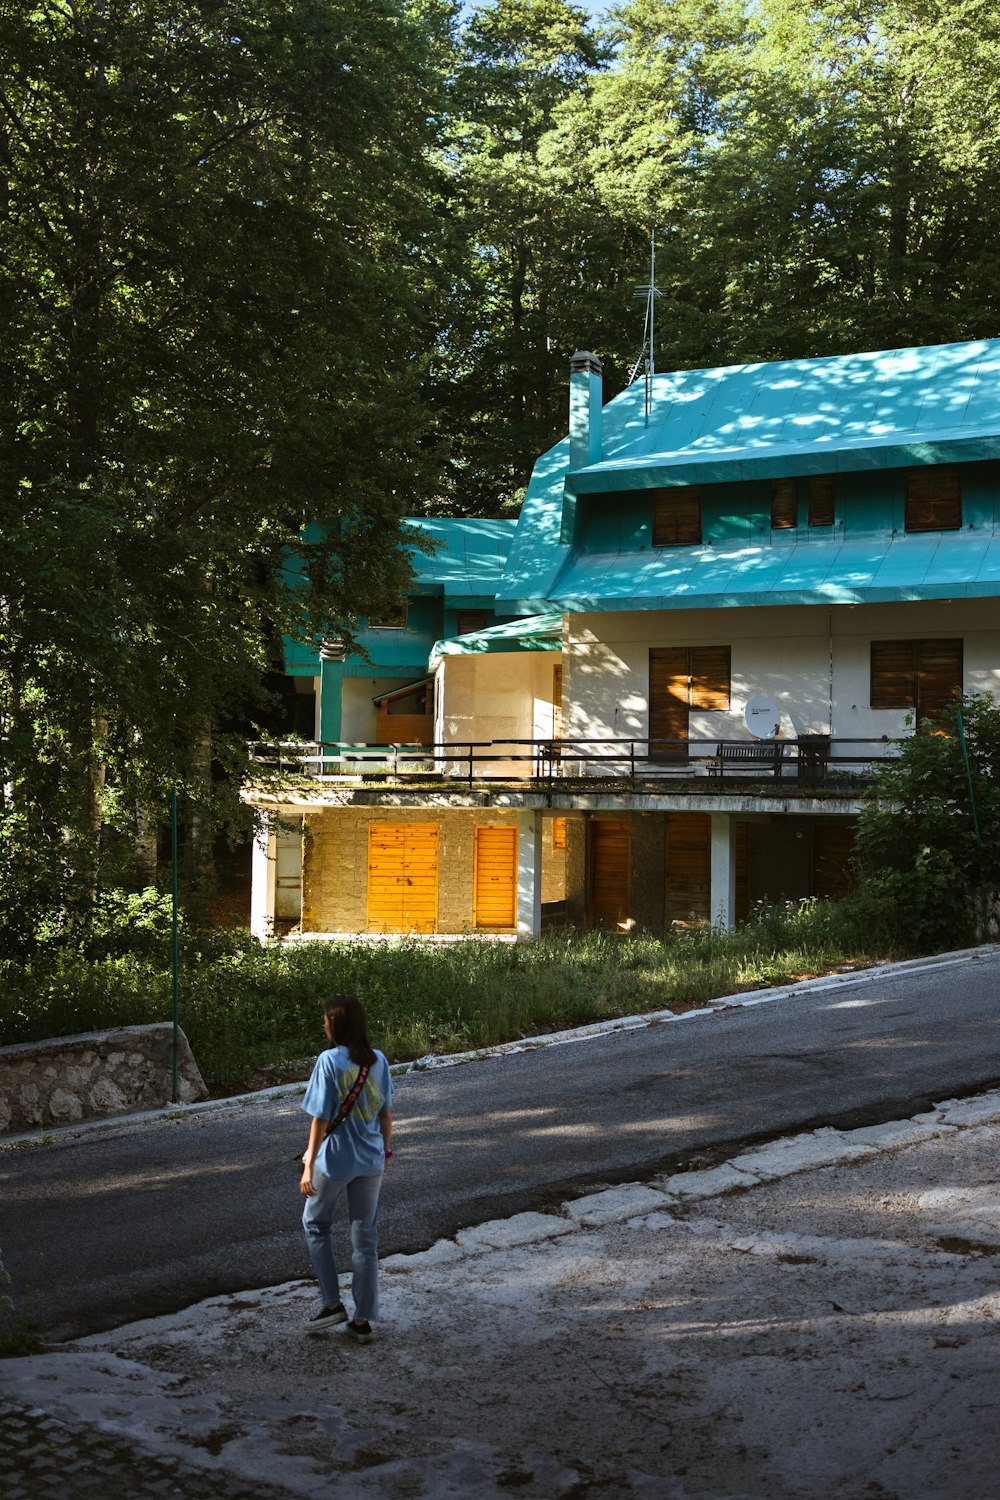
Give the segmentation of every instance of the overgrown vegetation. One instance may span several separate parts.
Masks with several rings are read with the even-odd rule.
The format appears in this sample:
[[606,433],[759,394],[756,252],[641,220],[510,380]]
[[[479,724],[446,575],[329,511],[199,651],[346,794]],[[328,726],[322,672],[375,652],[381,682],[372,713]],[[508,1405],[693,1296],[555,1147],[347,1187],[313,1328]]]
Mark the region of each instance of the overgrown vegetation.
[[881,904],[898,942],[917,951],[960,946],[991,933],[990,903],[1000,887],[1000,710],[989,695],[965,695],[922,726],[922,731],[899,743],[897,756],[879,767],[873,795],[860,820],[857,847],[863,889],[870,901]]
[[[335,942],[264,949],[245,936],[185,936],[180,1020],[211,1089],[222,1093],[301,1077],[322,1042],[320,1019],[324,996],[353,989],[364,999],[379,1046],[395,1061],[480,1047],[631,1013],[696,1007],[712,997],[775,984],[891,956],[897,951],[877,905],[860,899],[840,905],[810,901],[760,909],[738,932],[728,934],[704,925],[678,931],[664,942],[640,935],[558,933],[526,946],[473,941],[439,945],[404,939],[385,943]],[[0,982],[10,1002],[9,1041],[22,1041],[117,1025],[167,1020],[171,1012],[169,968],[148,954],[124,953],[95,960],[60,950],[44,965],[0,965]]]

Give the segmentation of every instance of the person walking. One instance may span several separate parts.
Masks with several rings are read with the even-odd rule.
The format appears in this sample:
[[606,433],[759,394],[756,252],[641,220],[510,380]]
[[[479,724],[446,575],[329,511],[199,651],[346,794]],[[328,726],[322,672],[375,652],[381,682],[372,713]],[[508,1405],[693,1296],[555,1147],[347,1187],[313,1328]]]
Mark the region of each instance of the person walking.
[[[317,1059],[302,1102],[302,1110],[311,1116],[309,1139],[303,1158],[300,1190],[305,1199],[302,1221],[312,1265],[318,1281],[323,1304],[305,1326],[315,1332],[346,1322],[348,1335],[361,1344],[372,1341],[371,1324],[378,1316],[378,1265],[377,1224],[380,1187],[392,1154],[392,1082],[387,1058],[370,1044],[364,1008],[354,995],[337,995],[325,1004],[324,1031],[331,1045]],[[341,1300],[333,1237],[333,1216],[337,1204],[346,1193],[352,1248],[352,1295],[356,1314],[351,1321]]]

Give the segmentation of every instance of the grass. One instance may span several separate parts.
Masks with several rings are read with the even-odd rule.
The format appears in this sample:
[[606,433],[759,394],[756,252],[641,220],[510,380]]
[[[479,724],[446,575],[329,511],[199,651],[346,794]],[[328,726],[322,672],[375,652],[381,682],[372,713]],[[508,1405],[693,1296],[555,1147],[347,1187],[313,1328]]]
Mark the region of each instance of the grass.
[[[374,944],[348,941],[263,949],[244,934],[223,939],[203,934],[187,935],[181,977],[180,1021],[211,1092],[219,1095],[304,1077],[322,1043],[321,1014],[326,995],[355,991],[366,1005],[373,1039],[394,1062],[484,1047],[581,1024],[664,1009],[680,1012],[715,998],[898,956],[876,910],[859,902],[836,904],[809,901],[761,909],[734,934],[700,926],[679,930],[664,941],[641,935],[557,932],[532,945],[470,942],[434,946],[410,939]],[[159,956],[130,954],[94,959],[64,953],[26,968],[0,963],[0,986],[9,1010],[3,1041],[17,1042],[171,1018],[170,973]]]

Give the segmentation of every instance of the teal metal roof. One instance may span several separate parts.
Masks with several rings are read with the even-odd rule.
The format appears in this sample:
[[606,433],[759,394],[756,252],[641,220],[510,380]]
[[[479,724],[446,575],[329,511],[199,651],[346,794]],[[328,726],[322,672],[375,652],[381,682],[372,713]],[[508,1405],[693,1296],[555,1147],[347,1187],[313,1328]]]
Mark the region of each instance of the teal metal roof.
[[446,599],[467,601],[492,606],[498,588],[517,523],[512,519],[408,518],[404,524],[409,529],[420,532],[437,545],[431,554],[414,549],[411,558],[414,575],[413,592],[443,594]]
[[598,497],[674,485],[732,484],[784,477],[906,468],[920,464],[1000,458],[1000,339],[814,359],[676,372],[654,377],[647,426],[643,382],[637,382],[603,408],[601,461],[570,473],[568,438],[543,455],[535,466],[497,601],[500,609],[672,607],[700,603],[807,602],[830,599],[923,597],[998,592],[991,537],[952,534],[921,538],[866,535],[804,540],[796,546],[747,545],[609,553],[579,551],[561,538],[572,531],[574,497]]
[[550,613],[509,621],[449,639],[437,641],[431,652],[428,665],[433,669],[444,656],[520,651],[553,651],[562,649],[562,632],[563,618],[561,613]]
[[585,554],[572,561],[558,581],[558,595],[566,610],[658,609],[867,602],[993,596],[1000,592],[1000,538],[952,534],[879,539],[871,536],[847,540],[809,541],[779,548],[765,545],[730,548],[667,548],[635,558],[620,554]]

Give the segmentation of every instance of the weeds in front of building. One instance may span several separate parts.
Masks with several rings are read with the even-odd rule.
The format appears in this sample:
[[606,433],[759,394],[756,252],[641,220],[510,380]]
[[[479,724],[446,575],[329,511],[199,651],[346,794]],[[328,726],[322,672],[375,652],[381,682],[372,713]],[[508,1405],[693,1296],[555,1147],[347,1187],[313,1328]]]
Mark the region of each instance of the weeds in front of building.
[[[677,927],[665,941],[637,933],[557,931],[529,945],[472,941],[438,945],[407,938],[374,943],[349,940],[262,947],[245,933],[186,932],[182,960],[180,1018],[202,1072],[214,1094],[230,1093],[302,1078],[323,1041],[318,1020],[327,993],[355,991],[363,997],[380,1044],[394,1062],[479,1048],[592,1022],[665,1009],[681,1012],[717,998],[898,956],[899,946],[878,903],[859,896],[842,903],[807,901],[759,907],[741,928],[729,934],[705,924]],[[0,964],[0,980],[10,1008],[5,1040],[11,1043],[168,1019],[171,1013],[170,964],[146,950],[94,957],[62,952],[26,965]]]

